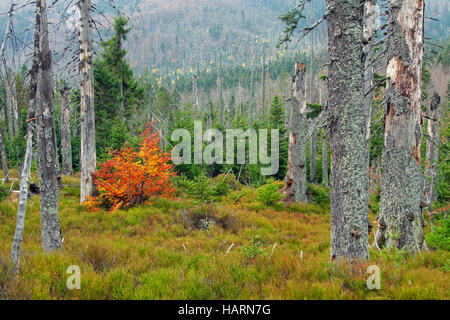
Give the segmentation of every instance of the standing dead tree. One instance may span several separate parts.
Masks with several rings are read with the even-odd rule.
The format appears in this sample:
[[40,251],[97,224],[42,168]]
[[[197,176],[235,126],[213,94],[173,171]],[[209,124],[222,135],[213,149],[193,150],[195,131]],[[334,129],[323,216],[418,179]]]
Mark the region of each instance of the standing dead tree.
[[33,138],[36,127],[36,116],[35,114],[37,106],[37,92],[39,72],[40,57],[41,13],[41,1],[36,1],[35,23],[33,60],[30,72],[30,89],[27,122],[26,147],[22,175],[21,173],[20,192],[19,202],[16,225],[11,252],[11,260],[16,272],[18,272],[20,259],[20,252],[23,235],[26,209],[28,196],[28,180],[30,176],[31,162],[33,150]]
[[392,0],[389,11],[388,28],[388,35],[386,48],[387,64],[386,75],[387,79],[385,96],[386,106],[384,121],[384,135],[382,161],[382,176],[380,208],[376,238],[376,245],[381,246],[402,248],[409,252],[417,252],[426,247],[423,228],[424,221],[421,211],[421,200],[423,193],[423,176],[421,170],[420,154],[421,136],[421,93],[423,50],[424,1],[420,0]]
[[[427,131],[428,131],[426,152],[425,173],[425,183],[424,192],[426,204],[431,210],[431,204],[437,199],[436,186],[438,175],[437,164],[439,160],[440,119],[440,97],[438,93],[434,92],[433,96],[432,96],[429,109]],[[432,228],[434,224],[434,218],[430,209],[430,219]]]
[[94,86],[93,82],[92,35],[91,0],[79,0],[78,5],[80,13],[79,25],[80,29],[80,62],[81,88],[80,92],[81,98],[80,116],[81,124],[81,134],[80,177],[81,181],[80,194],[80,202],[82,203],[87,200],[87,197],[94,195],[95,187],[92,175],[96,169],[95,109],[94,108]]
[[292,80],[291,103],[291,112],[289,128],[290,128],[288,152],[288,167],[286,176],[284,182],[283,193],[286,194],[285,201],[290,201],[306,202],[308,201],[306,192],[307,188],[306,171],[306,143],[303,137],[307,134],[308,126],[306,115],[306,78],[305,80],[306,69],[305,65],[297,62],[295,65],[295,75]]
[[46,0],[36,0],[41,2],[41,26],[40,49],[40,65],[41,79],[39,85],[40,101],[36,112],[39,129],[38,130],[39,166],[40,198],[41,231],[42,245],[43,251],[50,252],[62,248],[62,238],[59,217],[58,218],[59,204],[59,188],[58,177],[59,165],[57,155],[56,134],[55,129],[54,108],[52,62],[52,53],[49,47],[49,41],[47,15]]
[[61,148],[62,174],[66,175],[70,175],[73,173],[72,168],[72,159],[71,136],[71,129],[70,124],[71,112],[69,96],[69,90],[68,85],[64,84],[59,88],[60,96],[60,126]]
[[331,248],[330,254],[332,259],[344,258],[349,259],[369,259],[368,242],[368,172],[365,159],[366,155],[365,143],[367,119],[364,102],[364,67],[362,59],[362,24],[363,12],[360,1],[356,0],[343,1],[335,0],[327,0],[328,46],[330,61],[328,68],[328,106],[330,130],[331,168],[330,184]]

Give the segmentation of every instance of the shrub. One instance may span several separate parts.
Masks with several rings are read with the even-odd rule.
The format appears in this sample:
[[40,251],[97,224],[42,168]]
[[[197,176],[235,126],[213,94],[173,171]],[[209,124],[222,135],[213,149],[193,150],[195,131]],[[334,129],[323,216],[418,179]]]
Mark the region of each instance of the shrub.
[[242,251],[246,257],[251,259],[254,258],[259,255],[263,255],[266,254],[266,249],[263,244],[261,240],[261,235],[257,234],[249,237],[248,236],[249,242],[247,246],[240,247]]
[[211,180],[207,178],[204,174],[198,176],[193,180],[185,180],[183,183],[187,194],[194,198],[202,201],[207,203],[210,202],[212,197],[214,193],[214,189],[213,189]]
[[269,206],[274,204],[278,201],[284,198],[284,195],[280,194],[278,191],[278,186],[274,184],[268,184],[258,189],[257,200],[264,204]]
[[151,202],[160,197],[172,198],[175,191],[172,179],[177,175],[173,170],[173,165],[168,163],[170,159],[170,153],[162,152],[159,146],[159,137],[158,133],[153,131],[151,126],[147,124],[147,127],[141,135],[139,142],[139,146],[136,151],[126,143],[121,149],[109,151],[111,158],[100,165],[100,169],[93,175],[94,179],[99,195],[95,197],[90,197],[85,204],[92,210],[97,210],[101,207],[114,211],[122,207],[128,207],[145,202]]
[[450,251],[450,222],[448,218],[447,218],[442,219],[442,220],[440,228],[436,226],[434,231],[426,236],[426,238],[427,244],[434,248],[440,248],[445,250]]
[[311,192],[313,202],[319,204],[329,204],[330,202],[329,188],[316,185],[312,184],[308,184],[308,188],[309,192]]
[[8,197],[10,193],[9,189],[4,185],[2,184],[0,184],[0,201],[1,201]]

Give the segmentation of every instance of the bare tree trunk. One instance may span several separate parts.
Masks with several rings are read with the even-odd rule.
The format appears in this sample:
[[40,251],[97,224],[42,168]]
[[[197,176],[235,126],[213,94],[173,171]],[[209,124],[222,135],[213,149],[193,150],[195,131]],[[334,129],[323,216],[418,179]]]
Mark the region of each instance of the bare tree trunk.
[[5,146],[5,144],[4,122],[5,122],[3,110],[0,110],[0,150],[2,163],[2,167],[4,180],[5,182],[9,182],[9,178],[8,165],[7,156]]
[[[380,211],[378,219],[377,243],[379,247],[384,244],[387,248],[394,245],[398,248],[403,248],[410,252],[416,252],[425,247],[424,243],[423,218],[420,206],[423,193],[423,177],[420,166],[421,116],[421,88],[423,49],[423,34],[424,4],[423,0],[393,0],[389,11],[388,30],[388,38],[386,50],[387,64],[386,108],[384,122],[384,140],[382,160],[382,177]],[[386,231],[398,234],[396,238],[388,237]]]
[[56,138],[54,114],[53,93],[52,64],[52,54],[49,48],[48,27],[47,17],[46,0],[37,0],[41,2],[42,9],[41,20],[41,40],[40,45],[41,49],[40,58],[41,75],[40,90],[41,103],[38,107],[37,117],[40,128],[38,132],[39,162],[40,200],[41,229],[42,247],[44,251],[50,252],[62,248],[62,238],[59,217],[58,218],[59,204],[58,167]]
[[63,85],[60,89],[61,100],[60,107],[60,127],[61,147],[62,169],[62,175],[72,175],[72,160],[71,137],[71,131],[70,120],[71,114],[69,96],[69,89],[67,85]]
[[[266,112],[265,105],[265,67],[266,61],[264,44],[263,42],[262,53],[262,65],[261,69],[262,75],[261,73],[262,83],[261,81],[262,89],[262,106],[261,110],[262,112]],[[270,121],[270,108],[267,109],[268,121]]]
[[316,161],[317,141],[317,131],[314,131],[310,138],[310,182],[316,183]]
[[331,259],[369,259],[368,242],[368,172],[365,166],[365,143],[367,118],[365,112],[363,91],[364,87],[362,53],[362,11],[361,2],[357,0],[342,1],[336,0],[326,0],[329,13],[327,17],[329,38],[328,44],[331,63],[328,69],[328,106],[330,125],[331,175],[330,179],[331,221]]
[[91,4],[91,0],[79,0],[78,4],[80,12],[80,63],[81,85],[81,108],[80,112],[81,124],[81,148],[80,161],[81,173],[80,202],[86,201],[88,196],[93,196],[95,192],[95,187],[92,175],[96,169],[96,151],[94,98],[93,75],[92,44],[92,33]]
[[193,75],[193,87],[194,105],[195,119],[197,119],[200,117],[200,113],[198,95],[198,81],[197,75]]
[[364,83],[365,101],[367,117],[366,136],[367,168],[369,165],[370,131],[372,104],[373,94],[372,95],[373,77],[373,57],[374,51],[372,47],[373,43],[376,25],[376,19],[377,7],[376,0],[366,0],[364,3],[363,32],[363,43],[364,65]]
[[[5,126],[6,126],[4,110],[1,107],[0,114],[0,151],[2,159],[2,167],[4,174],[4,181],[9,182],[8,164],[6,151],[5,146]],[[11,0],[9,14],[4,36],[0,48],[0,59],[3,59],[5,49],[7,40],[11,31],[11,27],[14,8],[14,2],[15,1]]]
[[286,176],[284,182],[283,193],[286,194],[284,201],[289,202],[295,201],[300,202],[308,202],[307,194],[306,163],[306,142],[304,138],[307,134],[308,128],[308,123],[306,117],[306,81],[305,77],[306,71],[305,65],[297,62],[295,66],[295,75],[292,82],[291,101],[290,133],[289,137],[288,156],[288,167]]
[[5,78],[5,94],[6,112],[8,128],[8,131],[10,139],[11,139],[15,136],[15,132],[13,118],[12,98],[12,94],[11,90],[10,81],[9,79]]
[[327,137],[325,136],[322,140],[322,181],[323,185],[328,186],[328,158],[327,141]]
[[16,227],[11,252],[11,261],[15,269],[15,272],[18,272],[20,259],[20,251],[24,228],[25,214],[27,205],[28,193],[28,180],[30,175],[31,163],[33,152],[33,137],[36,127],[36,117],[35,117],[37,97],[37,88],[39,73],[40,38],[41,18],[41,2],[36,0],[36,14],[35,21],[34,44],[34,49],[32,66],[30,72],[30,88],[28,114],[26,140],[26,149],[24,159],[23,170],[21,175],[19,203],[17,216]]
[[[432,203],[437,200],[436,187],[438,177],[437,166],[439,159],[440,128],[440,98],[439,94],[435,92],[431,100],[429,111],[429,116],[427,129],[428,133],[426,154],[425,173],[425,182],[424,193],[427,205],[431,208]],[[434,223],[434,218],[430,209],[430,221],[433,228]]]

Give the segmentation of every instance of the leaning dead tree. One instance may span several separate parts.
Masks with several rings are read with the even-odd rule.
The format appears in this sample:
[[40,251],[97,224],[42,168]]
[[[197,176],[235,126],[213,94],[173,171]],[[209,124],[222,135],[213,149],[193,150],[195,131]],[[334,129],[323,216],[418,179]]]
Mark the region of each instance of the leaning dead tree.
[[[438,175],[437,166],[439,159],[440,128],[440,96],[435,91],[431,99],[428,116],[429,116],[427,130],[428,131],[426,152],[425,175],[425,183],[424,192],[426,204],[430,207],[433,202],[437,200],[436,186]],[[430,209],[430,218],[431,224],[433,227],[434,218]]]
[[19,203],[17,216],[16,227],[11,252],[11,260],[16,272],[18,272],[20,257],[20,252],[23,235],[26,209],[28,196],[28,180],[30,176],[31,163],[33,151],[33,138],[36,127],[36,116],[35,112],[37,107],[37,90],[39,73],[40,55],[41,14],[41,1],[36,1],[35,23],[34,40],[34,48],[32,66],[29,74],[30,76],[30,87],[28,111],[27,121],[26,142],[26,148],[23,165],[23,170],[21,175]]
[[384,136],[382,160],[382,176],[380,208],[376,238],[376,245],[381,246],[402,248],[410,252],[417,252],[426,247],[423,228],[424,221],[421,211],[421,198],[423,194],[423,177],[421,171],[420,153],[421,137],[421,95],[423,48],[424,2],[420,0],[392,0],[389,11],[388,26],[388,36],[386,49],[387,63],[386,73],[387,83],[385,95],[386,105],[384,124]]
[[330,130],[331,168],[330,186],[331,216],[331,258],[364,259],[369,259],[368,242],[368,173],[365,160],[366,154],[365,144],[367,119],[366,108],[364,102],[364,67],[361,55],[363,47],[362,38],[362,21],[363,11],[359,0],[340,1],[336,0],[327,0],[328,46],[330,61],[328,68],[328,106]]
[[86,201],[88,196],[93,196],[95,191],[95,187],[92,175],[96,169],[96,156],[95,121],[94,98],[92,44],[93,40],[92,35],[91,0],[79,0],[78,4],[80,15],[79,23],[80,31],[80,65],[81,87],[80,91],[81,99],[80,117],[81,123],[81,140],[80,169],[80,178],[81,182],[80,191],[80,203]]
[[306,69],[305,65],[298,62],[295,65],[295,75],[292,82],[291,101],[291,111],[289,128],[290,128],[288,155],[288,167],[286,176],[284,182],[283,193],[286,194],[285,201],[308,202],[307,194],[306,165],[306,140],[303,139],[307,132],[308,128],[306,113],[306,78],[305,80]]
[[40,64],[41,79],[39,84],[40,102],[36,111],[38,126],[39,171],[40,193],[41,237],[43,250],[49,252],[62,248],[62,238],[59,217],[58,218],[59,204],[59,189],[58,176],[59,166],[57,154],[56,135],[55,129],[52,68],[52,53],[49,47],[48,25],[47,18],[46,0],[36,0],[41,2],[41,19]]
[[73,173],[72,168],[72,160],[71,137],[71,132],[70,121],[71,113],[69,95],[69,90],[68,85],[64,84],[59,88],[60,96],[60,126],[61,148],[61,160],[62,164],[61,173],[64,175],[70,175]]

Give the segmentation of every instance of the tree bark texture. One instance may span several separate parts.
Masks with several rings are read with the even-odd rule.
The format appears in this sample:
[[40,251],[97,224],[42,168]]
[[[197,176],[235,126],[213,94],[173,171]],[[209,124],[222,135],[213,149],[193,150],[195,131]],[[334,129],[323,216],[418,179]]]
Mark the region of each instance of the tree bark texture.
[[[439,94],[435,92],[432,97],[429,109],[429,116],[427,129],[428,133],[426,151],[425,175],[424,184],[425,182],[424,193],[426,204],[431,208],[432,203],[437,200],[436,186],[438,178],[438,169],[437,167],[439,159],[440,129],[440,98]],[[433,226],[434,218],[430,209],[430,220]]]
[[54,112],[54,106],[52,70],[52,54],[49,48],[48,26],[47,17],[46,0],[40,0],[42,8],[41,21],[40,65],[41,69],[40,96],[41,103],[38,106],[37,116],[39,129],[38,134],[39,162],[40,202],[41,228],[42,247],[44,251],[49,252],[62,248],[62,238],[59,217],[58,218],[59,204],[58,164]]
[[80,203],[86,201],[88,196],[93,196],[95,192],[95,187],[92,175],[96,169],[95,121],[94,98],[93,75],[92,42],[92,29],[91,6],[91,0],[79,0],[78,4],[80,13],[80,52],[81,98],[80,118],[81,120],[81,136],[80,173],[81,182],[80,193]]
[[365,158],[365,144],[367,119],[364,101],[364,68],[362,54],[362,21],[363,13],[361,2],[357,0],[326,0],[329,13],[327,17],[328,27],[328,44],[331,63],[329,67],[328,82],[328,110],[330,118],[330,140],[331,162],[330,188],[331,212],[331,250],[330,254],[332,259],[369,259],[368,242],[368,175]]
[[[386,75],[388,79],[385,93],[386,105],[384,124],[384,135],[382,161],[382,176],[380,210],[378,221],[379,226],[376,237],[379,248],[383,244],[388,247],[394,245],[398,248],[403,248],[411,252],[416,252],[424,247],[423,217],[420,206],[423,189],[423,177],[421,171],[420,162],[421,122],[421,88],[423,49],[423,34],[424,4],[423,0],[392,0],[389,11],[387,48],[386,46],[387,64]],[[396,237],[389,237],[387,231],[398,235]]]
[[322,141],[322,181],[323,185],[328,186],[328,155],[327,144],[327,140],[326,136],[325,136]]
[[71,130],[70,123],[71,113],[69,97],[69,89],[67,85],[63,85],[60,89],[60,127],[61,147],[62,175],[72,175],[73,172],[72,167],[72,160],[71,137]]
[[288,152],[288,167],[286,176],[284,182],[283,192],[286,196],[284,199],[285,202],[307,202],[308,200],[306,192],[307,190],[306,167],[306,142],[305,138],[308,130],[308,126],[306,116],[306,68],[304,64],[297,62],[295,66],[295,75],[292,80],[291,103],[290,130]]
[[30,88],[26,139],[26,148],[22,173],[21,176],[19,202],[16,225],[11,252],[11,260],[16,272],[18,271],[20,259],[20,252],[23,236],[25,217],[28,195],[28,181],[30,174],[31,164],[33,153],[33,138],[36,127],[36,122],[37,87],[40,75],[39,72],[40,39],[41,21],[41,1],[36,1],[35,23],[34,40],[34,49],[32,65],[30,72]]

